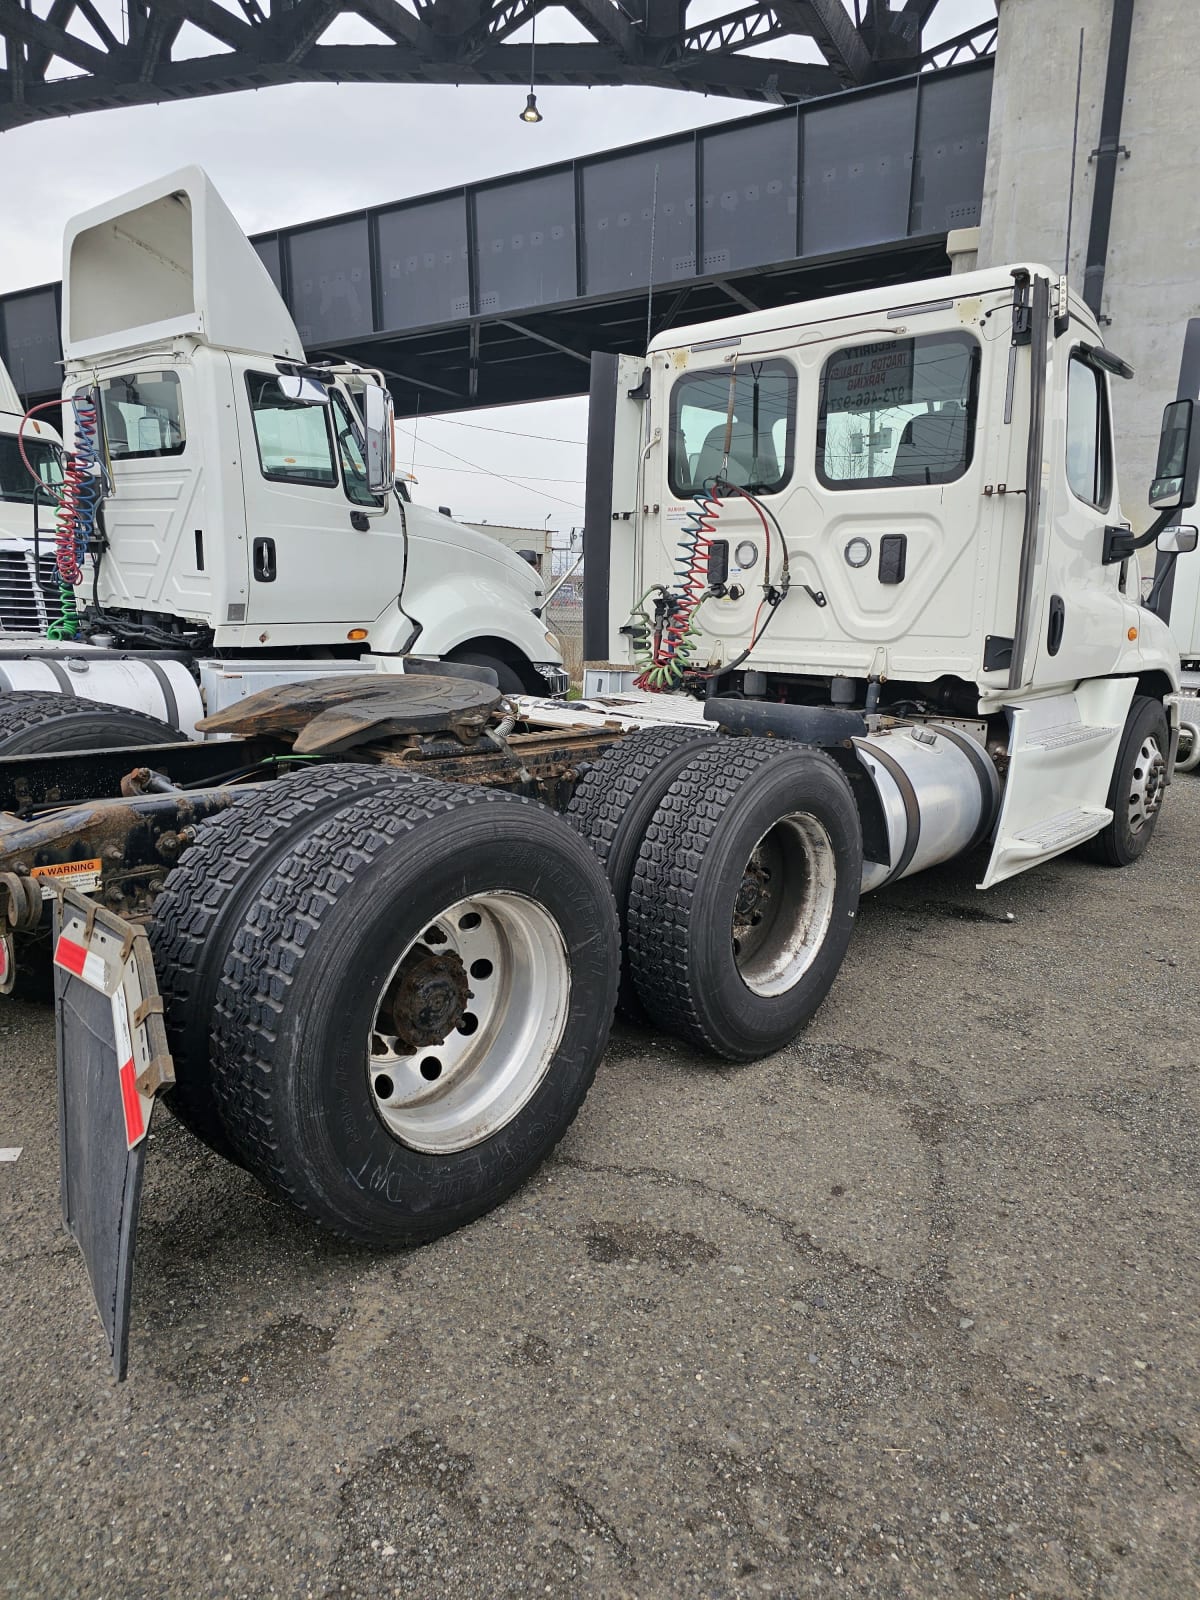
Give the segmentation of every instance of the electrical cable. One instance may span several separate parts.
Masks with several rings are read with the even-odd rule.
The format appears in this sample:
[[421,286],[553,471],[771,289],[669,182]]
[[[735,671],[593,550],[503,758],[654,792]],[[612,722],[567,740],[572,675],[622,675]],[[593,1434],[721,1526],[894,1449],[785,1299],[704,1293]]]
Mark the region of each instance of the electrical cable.
[[[524,483],[499,471],[491,470],[489,475],[532,494],[557,501],[575,510],[583,510],[581,504],[543,490],[531,488],[528,483]],[[479,467],[478,463],[473,462],[442,446],[426,441],[428,447],[448,456],[472,469],[483,471],[489,471]]]
[[78,635],[80,621],[76,606],[75,587],[81,580],[84,555],[94,536],[96,515],[103,496],[103,481],[100,454],[98,404],[79,393],[71,401],[74,416],[75,450],[67,460],[62,491],[58,501],[55,554],[59,584],[61,616],[47,628],[47,637],[54,640],[71,639]]

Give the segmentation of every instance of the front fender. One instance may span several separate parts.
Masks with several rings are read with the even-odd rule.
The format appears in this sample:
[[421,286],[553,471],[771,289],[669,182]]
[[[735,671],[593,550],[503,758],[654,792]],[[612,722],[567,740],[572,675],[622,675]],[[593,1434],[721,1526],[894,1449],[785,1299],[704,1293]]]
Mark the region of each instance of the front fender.
[[[478,638],[501,638],[529,661],[562,661],[562,654],[546,641],[547,627],[507,585],[476,571],[450,574],[422,586],[418,593],[405,586],[405,612],[422,626],[415,648],[424,656],[445,656]],[[386,641],[387,632],[395,632],[401,641],[412,629],[402,616],[385,616],[371,630],[371,643],[375,651],[398,647]]]
[[[561,664],[561,652],[547,641],[549,629],[507,585],[479,572],[466,572],[438,579],[415,592],[406,587],[404,598],[405,612],[422,627],[414,646],[423,655],[444,656],[476,640],[488,638],[505,640],[530,662]],[[372,649],[382,652],[401,648],[411,630],[411,624],[393,608],[371,630]]]

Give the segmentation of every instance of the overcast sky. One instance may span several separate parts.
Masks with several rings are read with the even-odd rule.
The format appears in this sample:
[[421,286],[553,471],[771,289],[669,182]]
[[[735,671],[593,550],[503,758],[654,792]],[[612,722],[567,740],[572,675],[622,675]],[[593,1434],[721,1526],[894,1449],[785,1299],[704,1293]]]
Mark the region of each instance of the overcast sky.
[[[517,120],[525,96],[517,87],[444,87],[362,85],[300,85],[47,121],[0,134],[0,293],[59,277],[63,225],[76,212],[182,165],[197,163],[206,168],[247,233],[482,179],[732,117],[757,114],[748,103],[663,90],[543,88],[537,94],[545,121],[532,127]],[[569,400],[420,420],[416,445],[414,499],[449,506],[461,518],[565,529],[582,522],[586,399]],[[926,40],[934,43],[994,14],[993,0],[942,0]],[[566,12],[543,18],[538,40],[586,37]],[[692,0],[688,20],[698,22],[731,9],[728,0]],[[342,20],[329,40],[372,37],[353,20]],[[398,427],[404,465],[413,460],[410,422]],[[100,9],[120,36],[118,0],[100,0]],[[210,42],[196,34],[189,53],[207,52]],[[793,43],[787,55],[814,55],[811,47]],[[50,0],[35,0],[35,10],[44,15]]]

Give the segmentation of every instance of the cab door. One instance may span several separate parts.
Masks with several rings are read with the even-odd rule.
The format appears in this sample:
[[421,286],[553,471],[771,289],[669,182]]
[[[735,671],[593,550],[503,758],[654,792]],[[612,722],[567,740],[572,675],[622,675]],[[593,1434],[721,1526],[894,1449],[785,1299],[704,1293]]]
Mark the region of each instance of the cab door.
[[338,388],[310,384],[309,394],[323,390],[324,400],[290,398],[281,387],[278,372],[247,361],[233,383],[242,449],[249,573],[247,624],[351,625],[368,626],[399,594],[403,578],[403,521],[394,497],[379,501],[367,492],[360,426],[352,405]]
[[1063,338],[1055,345],[1048,376],[1044,474],[1046,553],[1037,611],[1031,618],[1027,662],[1032,662],[1031,682],[1038,686],[1068,684],[1114,672],[1123,650],[1130,609],[1140,603],[1138,562],[1103,565],[1104,525],[1121,521],[1115,473],[1108,375],[1089,363],[1078,339]]

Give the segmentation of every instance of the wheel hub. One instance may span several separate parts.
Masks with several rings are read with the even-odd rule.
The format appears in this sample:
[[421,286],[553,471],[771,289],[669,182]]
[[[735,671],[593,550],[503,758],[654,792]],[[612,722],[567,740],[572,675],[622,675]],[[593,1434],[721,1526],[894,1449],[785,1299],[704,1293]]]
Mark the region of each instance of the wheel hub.
[[452,951],[441,954],[432,954],[417,947],[406,956],[390,996],[390,1007],[396,1039],[411,1050],[442,1043],[463,1018],[470,995],[466,970],[459,955]]
[[752,924],[761,913],[762,908],[770,893],[770,872],[758,857],[757,852],[747,865],[735,902],[734,911],[734,925],[743,926]]
[[1128,823],[1131,833],[1137,834],[1153,819],[1161,805],[1165,787],[1166,763],[1156,738],[1151,735],[1144,740],[1134,765],[1130,794]]
[[540,903],[513,891],[485,891],[447,906],[429,921],[400,957],[381,992],[367,1041],[366,1068],[374,1108],[388,1131],[405,1146],[432,1154],[446,1154],[473,1146],[492,1136],[521,1110],[549,1070],[567,1018],[571,977],[565,942],[555,917]]

